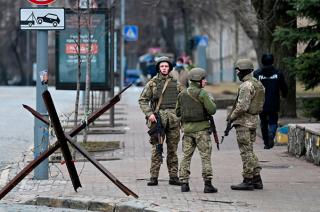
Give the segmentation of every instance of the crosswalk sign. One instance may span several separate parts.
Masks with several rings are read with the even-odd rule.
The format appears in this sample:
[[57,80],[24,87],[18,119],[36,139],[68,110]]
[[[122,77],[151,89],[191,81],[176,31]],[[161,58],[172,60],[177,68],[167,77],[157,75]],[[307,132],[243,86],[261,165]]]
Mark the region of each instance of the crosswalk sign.
[[126,41],[137,41],[138,39],[138,27],[135,25],[126,25],[124,29],[124,36]]

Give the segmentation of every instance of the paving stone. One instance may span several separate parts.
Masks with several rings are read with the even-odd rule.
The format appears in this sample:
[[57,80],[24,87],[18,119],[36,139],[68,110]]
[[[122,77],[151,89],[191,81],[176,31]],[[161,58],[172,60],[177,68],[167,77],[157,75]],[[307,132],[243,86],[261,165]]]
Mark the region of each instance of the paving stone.
[[[320,188],[320,171],[319,167],[288,154],[286,146],[277,146],[269,150],[264,150],[261,138],[257,138],[254,148],[263,168],[261,173],[264,184],[263,190],[249,192],[231,191],[230,185],[242,181],[241,171],[242,167],[240,156],[235,137],[234,129],[230,132],[230,136],[226,137],[224,143],[220,145],[220,152],[214,146],[212,154],[213,175],[213,183],[220,191],[215,194],[203,194],[203,182],[201,174],[201,160],[196,150],[192,159],[190,182],[191,192],[181,193],[179,186],[168,186],[168,173],[165,162],[161,167],[158,186],[152,187],[146,186],[149,175],[151,148],[148,139],[144,116],[140,111],[137,101],[141,88],[131,88],[122,96],[121,105],[127,114],[119,114],[117,118],[126,118],[120,121],[127,125],[126,134],[88,135],[91,140],[118,140],[125,146],[121,150],[105,154],[107,158],[111,155],[120,159],[111,161],[100,161],[102,165],[121,181],[125,185],[139,195],[139,200],[127,196],[93,166],[88,162],[76,162],[76,167],[83,187],[78,189],[78,193],[74,191],[65,165],[56,164],[50,168],[52,175],[49,180],[39,181],[32,180],[33,174],[31,173],[14,189],[3,199],[10,203],[23,202],[40,197],[47,197],[53,199],[64,199],[63,203],[55,203],[68,207],[78,207],[82,209],[87,205],[89,210],[112,211],[178,211],[289,211],[319,211],[318,195]],[[218,134],[222,135],[225,125],[226,110],[218,110],[215,118]],[[12,179],[15,175],[26,164],[10,164],[11,168],[7,177]],[[181,141],[178,150],[179,162],[182,158]],[[90,205],[94,202],[95,208]]]

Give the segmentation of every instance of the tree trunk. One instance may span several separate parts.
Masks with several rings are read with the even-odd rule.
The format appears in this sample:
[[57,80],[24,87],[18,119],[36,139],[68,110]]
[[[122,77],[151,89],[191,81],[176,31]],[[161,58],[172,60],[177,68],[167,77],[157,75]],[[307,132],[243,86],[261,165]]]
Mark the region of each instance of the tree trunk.
[[8,81],[7,76],[6,68],[2,63],[1,61],[0,63],[0,85],[8,85]]
[[[86,76],[85,100],[85,108],[84,115],[86,120],[89,115],[90,111],[90,99],[91,81],[91,57],[92,59],[91,50],[91,33],[92,35],[91,28],[92,27],[91,18],[90,11],[89,11],[87,15],[87,20],[88,40],[86,52],[87,56],[86,67]],[[85,142],[87,141],[87,137],[88,127],[87,127],[84,132],[84,137],[83,142]],[[87,2],[89,6],[89,0]],[[90,10],[91,9],[89,7],[88,10]]]
[[169,12],[159,17],[160,18],[159,23],[160,21],[160,27],[162,36],[165,41],[166,45],[167,52],[171,53],[176,54],[176,49],[174,39],[174,15],[171,13]]
[[290,71],[288,66],[284,63],[283,59],[290,57],[295,57],[296,53],[296,48],[289,49],[283,46],[279,43],[273,41],[273,33],[277,25],[278,26],[286,26],[290,24],[295,26],[296,22],[295,18],[288,16],[286,12],[291,6],[285,1],[265,0],[252,0],[252,3],[255,9],[257,17],[258,23],[257,48],[256,46],[257,57],[258,61],[261,67],[261,58],[263,53],[273,53],[275,60],[274,66],[283,72],[285,79],[288,84],[288,96],[286,100],[282,101],[280,115],[288,117],[296,117],[296,80],[294,74]]
[[21,58],[20,54],[18,50],[19,46],[19,39],[20,33],[19,35],[19,30],[16,31],[16,36],[14,40],[11,44],[11,50],[12,50],[14,54],[16,59],[16,63],[17,63],[20,76],[20,80],[19,85],[23,85],[26,84],[26,77],[24,72]]
[[279,2],[275,0],[253,0],[252,3],[255,9],[256,13],[257,20],[258,26],[257,43],[256,50],[258,62],[261,67],[261,58],[264,52],[265,53],[271,53],[271,49],[273,41],[273,36],[272,34],[277,24],[276,13],[277,13],[275,4],[281,4],[279,0]]
[[[274,55],[275,61],[275,67],[279,68],[283,73],[286,81],[288,85],[288,95],[286,99],[281,101],[280,116],[291,117],[296,117],[296,78],[293,72],[289,70],[289,66],[285,63],[284,58],[296,57],[297,52],[297,48],[295,47],[288,48],[288,47],[282,45],[278,42],[273,42],[272,51]],[[279,5],[277,8],[277,26],[291,27],[295,28],[297,27],[296,22],[296,18],[288,16],[286,12],[291,6],[285,1],[280,1]]]
[[190,41],[192,37],[192,27],[190,19],[190,14],[188,14],[187,8],[185,8],[183,4],[184,4],[182,0],[181,5],[181,11],[183,22],[184,35],[185,43],[185,51],[187,55],[192,56],[192,51]]
[[79,101],[80,92],[80,88],[81,70],[81,58],[80,45],[81,43],[80,38],[81,33],[80,24],[80,0],[77,0],[77,19],[78,23],[77,40],[76,42],[77,46],[77,63],[78,61],[77,68],[77,77],[76,92],[75,109],[74,126],[77,126],[78,122]]
[[[80,10],[80,0],[77,0],[77,19],[78,23],[77,34],[77,39],[76,43],[77,47],[77,75],[76,92],[75,107],[74,122],[74,126],[77,126],[78,124],[78,118],[79,106],[80,92],[80,88],[81,70],[81,57],[80,46],[81,42],[80,40],[81,36],[80,15],[81,17]],[[74,159],[76,155],[76,152],[74,148],[72,148],[72,155]],[[74,137],[75,141],[76,143],[77,141],[77,136]]]

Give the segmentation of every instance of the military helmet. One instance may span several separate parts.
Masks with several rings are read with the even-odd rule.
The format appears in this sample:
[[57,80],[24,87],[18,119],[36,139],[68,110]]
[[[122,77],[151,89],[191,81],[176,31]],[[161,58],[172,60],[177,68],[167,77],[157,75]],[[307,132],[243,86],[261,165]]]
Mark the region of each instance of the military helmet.
[[161,62],[167,62],[169,65],[169,72],[172,71],[173,67],[172,61],[171,61],[169,57],[163,56],[162,56],[156,59],[156,69],[158,73],[160,71],[160,67],[159,67]]
[[254,68],[252,61],[248,59],[240,59],[236,62],[235,67],[235,69],[238,69],[239,71],[246,70],[253,70]]
[[205,78],[206,74],[206,71],[204,69],[200,68],[192,68],[189,73],[188,75],[188,79],[191,81],[200,81]]

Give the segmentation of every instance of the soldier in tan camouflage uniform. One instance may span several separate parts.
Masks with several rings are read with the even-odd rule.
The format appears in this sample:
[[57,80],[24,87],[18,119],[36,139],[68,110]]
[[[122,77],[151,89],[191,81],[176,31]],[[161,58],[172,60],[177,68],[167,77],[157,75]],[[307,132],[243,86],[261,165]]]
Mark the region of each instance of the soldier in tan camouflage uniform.
[[264,189],[260,175],[261,167],[259,166],[258,159],[253,150],[253,143],[256,139],[256,129],[258,122],[258,115],[262,110],[264,99],[264,88],[260,81],[254,78],[251,73],[253,70],[253,65],[251,61],[247,59],[239,59],[236,64],[237,75],[242,83],[239,88],[238,95],[234,108],[228,116],[228,121],[233,122],[236,130],[237,140],[243,165],[243,182],[237,185],[232,185],[230,189],[237,190],[243,190]]
[[[163,95],[159,110],[159,114],[161,118],[161,122],[165,131],[165,141],[167,145],[167,165],[170,179],[169,180],[169,185],[180,185],[178,174],[178,164],[177,149],[180,138],[180,119],[175,114],[175,107],[179,90],[179,86],[176,80],[172,78],[169,74],[173,67],[169,57],[161,57],[157,60],[156,67],[158,74],[149,81],[144,88],[140,96],[139,101],[140,108],[146,116],[149,128],[156,123],[156,118],[154,113],[155,107],[159,100],[161,95]],[[152,186],[158,185],[158,178],[161,164],[161,160],[156,149],[157,139],[151,136],[150,141],[152,145],[152,152],[150,173],[151,177],[147,185]],[[166,88],[163,93],[163,89],[167,80],[168,80]]]
[[175,80],[176,79],[179,83],[180,87],[180,90],[186,89],[188,86],[188,73],[189,71],[184,67],[184,63],[183,58],[178,58],[176,65],[173,70],[173,71],[170,72],[170,76],[171,74]]
[[206,84],[205,76],[206,74],[205,70],[198,68],[192,68],[189,74],[190,86],[179,94],[176,109],[176,113],[178,117],[181,117],[182,124],[184,132],[183,141],[183,158],[180,165],[179,173],[181,185],[181,191],[186,192],[190,191],[189,184],[190,167],[191,159],[196,148],[199,150],[202,163],[202,176],[205,184],[204,191],[206,193],[214,193],[218,190],[213,186],[211,182],[213,174],[212,173],[211,155],[212,149],[212,143],[209,130],[210,126],[208,116],[216,113],[216,105],[203,88]]

